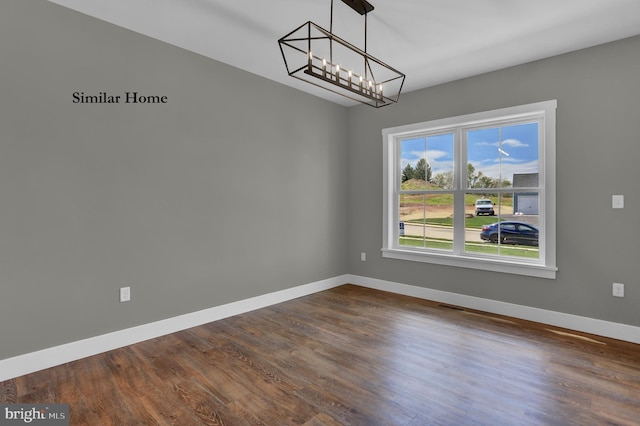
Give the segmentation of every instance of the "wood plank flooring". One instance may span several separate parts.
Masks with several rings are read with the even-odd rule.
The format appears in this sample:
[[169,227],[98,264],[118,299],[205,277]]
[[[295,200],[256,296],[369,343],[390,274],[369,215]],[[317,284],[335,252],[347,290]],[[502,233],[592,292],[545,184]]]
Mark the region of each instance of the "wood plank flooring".
[[433,302],[347,285],[134,345],[0,383],[0,403],[69,403],[72,425],[407,425],[640,425],[640,345],[558,329],[534,323],[467,310],[452,309]]

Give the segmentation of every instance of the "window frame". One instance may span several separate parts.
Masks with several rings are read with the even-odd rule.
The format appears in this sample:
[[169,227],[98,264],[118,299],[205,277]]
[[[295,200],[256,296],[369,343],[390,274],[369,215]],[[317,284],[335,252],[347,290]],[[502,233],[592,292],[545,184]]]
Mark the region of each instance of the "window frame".
[[[481,112],[382,129],[383,151],[383,238],[382,257],[388,258],[515,274],[551,279],[555,279],[557,270],[556,261],[556,119],[557,99]],[[485,256],[464,251],[464,238],[457,237],[464,231],[464,193],[478,191],[466,187],[466,167],[461,167],[466,160],[466,130],[492,125],[504,126],[511,122],[517,123],[534,119],[540,123],[538,140],[539,146],[539,186],[536,190],[539,194],[539,258],[534,261],[512,257]],[[454,132],[454,184],[452,190],[442,190],[454,193],[454,204],[453,251],[399,246],[399,192],[401,176],[400,141],[412,136],[441,134],[447,132]],[[481,191],[503,193],[514,192],[515,188],[499,189],[492,188]]]

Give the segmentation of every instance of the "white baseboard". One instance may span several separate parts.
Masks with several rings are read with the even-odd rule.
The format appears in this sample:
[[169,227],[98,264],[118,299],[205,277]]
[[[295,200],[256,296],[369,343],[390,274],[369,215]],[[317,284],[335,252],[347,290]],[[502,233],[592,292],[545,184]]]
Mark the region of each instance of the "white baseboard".
[[350,283],[361,286],[390,292],[482,311],[536,322],[568,329],[640,344],[640,327],[579,316],[520,305],[437,290],[359,276],[350,275]]
[[349,275],[344,275],[325,280],[307,284],[199,311],[94,337],[6,359],[0,361],[0,381],[8,380],[17,377],[76,360],[179,331],[272,305],[342,285],[348,282]]
[[83,358],[204,324],[233,316],[332,288],[348,283],[361,286],[419,298],[522,319],[640,344],[640,327],[616,323],[536,308],[393,282],[354,275],[348,274],[207,309],[82,340],[6,359],[0,361],[0,382]]

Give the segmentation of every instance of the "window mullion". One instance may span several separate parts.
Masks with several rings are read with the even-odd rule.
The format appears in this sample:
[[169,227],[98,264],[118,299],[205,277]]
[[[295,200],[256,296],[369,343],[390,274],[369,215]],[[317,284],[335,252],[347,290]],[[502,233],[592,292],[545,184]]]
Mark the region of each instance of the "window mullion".
[[465,229],[465,205],[466,171],[466,167],[461,166],[464,162],[462,158],[466,158],[466,153],[464,141],[464,134],[459,127],[454,134],[454,167],[458,168],[454,182],[454,233],[453,252],[461,255],[464,251]]

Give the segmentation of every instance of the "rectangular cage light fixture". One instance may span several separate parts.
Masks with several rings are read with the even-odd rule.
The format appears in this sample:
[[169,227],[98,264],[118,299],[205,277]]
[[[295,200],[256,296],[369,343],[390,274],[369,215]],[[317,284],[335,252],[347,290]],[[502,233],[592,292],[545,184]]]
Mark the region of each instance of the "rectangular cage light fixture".
[[[365,51],[359,48],[312,22],[308,21],[278,40],[288,74],[294,77],[348,98],[377,108],[398,102],[404,81],[405,75],[366,52],[366,14],[374,8],[364,0],[342,0],[360,14],[365,16]],[[331,17],[333,15],[333,1]]]

